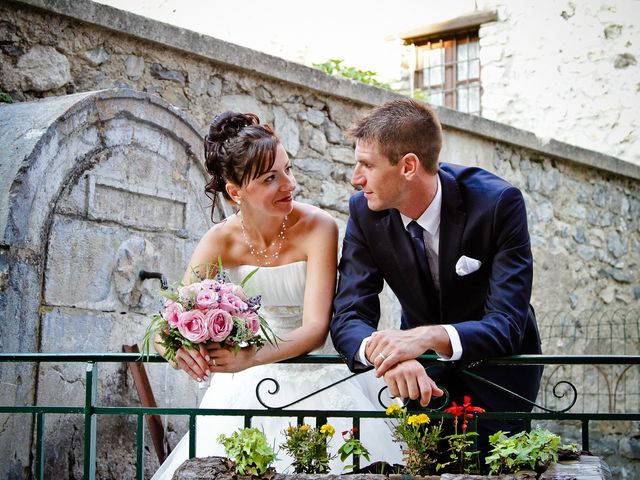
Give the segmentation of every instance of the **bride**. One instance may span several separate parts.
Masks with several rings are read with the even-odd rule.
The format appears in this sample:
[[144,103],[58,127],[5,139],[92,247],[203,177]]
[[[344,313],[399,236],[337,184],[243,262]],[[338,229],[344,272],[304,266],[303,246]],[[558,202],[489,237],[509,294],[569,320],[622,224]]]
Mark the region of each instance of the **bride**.
[[[332,216],[316,207],[293,200],[296,183],[287,153],[270,127],[260,123],[256,115],[226,112],[215,117],[205,138],[206,168],[212,176],[205,189],[216,207],[217,192],[238,206],[238,213],[211,227],[197,245],[183,279],[184,284],[196,281],[194,271],[205,274],[199,266],[215,264],[219,255],[232,281],[239,282],[251,271],[259,267],[245,287],[249,295],[262,294],[261,312],[279,338],[277,346],[268,344],[259,350],[247,348],[235,353],[217,345],[197,350],[179,349],[174,367],[183,370],[198,382],[212,380],[200,404],[200,408],[239,409],[263,409],[256,397],[256,386],[263,378],[273,378],[279,385],[279,392],[270,396],[274,384],[264,385],[259,396],[270,406],[281,407],[350,375],[345,365],[306,365],[273,363],[312,352],[335,353],[324,348],[327,339],[336,279],[337,245],[338,230]],[[351,418],[331,418],[331,410],[382,410],[375,395],[385,384],[371,372],[355,377],[295,404],[290,408],[317,410],[327,414],[328,422],[339,432],[351,428]],[[225,455],[223,447],[217,443],[217,437],[243,427],[243,417],[219,416],[198,416],[196,439],[197,456]],[[371,452],[371,461],[401,462],[400,447],[392,443],[390,432],[383,419],[362,419],[360,432],[363,444]],[[263,430],[277,452],[276,471],[291,471],[292,459],[277,447],[284,441],[283,429],[296,422],[296,417],[252,417],[252,425]],[[170,479],[175,471],[188,457],[188,433],[155,474],[153,480]],[[344,465],[336,458],[331,465],[332,473],[341,473]],[[342,442],[338,433],[330,444],[330,449],[335,452]],[[163,347],[156,343],[156,350],[163,355]]]

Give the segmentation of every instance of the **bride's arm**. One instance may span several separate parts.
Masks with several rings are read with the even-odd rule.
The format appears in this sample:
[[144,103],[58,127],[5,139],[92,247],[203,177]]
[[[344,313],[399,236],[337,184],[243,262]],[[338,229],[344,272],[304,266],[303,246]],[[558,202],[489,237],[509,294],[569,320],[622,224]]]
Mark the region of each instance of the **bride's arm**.
[[[211,258],[217,258],[215,249],[218,243],[215,227],[211,229],[202,237],[193,253],[188,266],[183,276],[182,284],[186,285],[194,282],[198,280],[197,273],[201,276],[213,273],[204,271],[210,267]],[[201,381],[207,377],[209,373],[209,363],[210,359],[208,350],[202,344],[199,349],[195,350],[189,349],[182,347],[176,352],[175,362],[171,361],[170,363],[174,368],[183,370],[192,377],[195,381]],[[157,334],[154,339],[154,348],[161,356],[165,357],[165,348],[159,343],[161,338]]]
[[282,336],[275,347],[268,344],[256,352],[251,350],[234,353],[227,350],[210,350],[211,355],[216,361],[216,365],[210,369],[214,372],[234,372],[258,365],[271,363],[305,354],[324,345],[328,332],[336,281],[338,229],[334,219],[326,212],[319,211],[310,222],[308,234],[304,236],[300,243],[307,256],[307,266],[302,325]]

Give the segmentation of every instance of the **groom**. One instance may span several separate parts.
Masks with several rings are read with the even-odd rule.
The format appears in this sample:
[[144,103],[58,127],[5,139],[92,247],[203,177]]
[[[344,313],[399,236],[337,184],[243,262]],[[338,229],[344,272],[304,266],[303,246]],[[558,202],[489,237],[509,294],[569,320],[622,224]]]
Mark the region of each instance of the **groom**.
[[[349,132],[356,142],[356,164],[351,183],[362,191],[350,198],[350,214],[344,239],[331,331],[333,343],[353,371],[374,367],[378,376],[383,376],[391,395],[415,400],[425,407],[430,400],[443,394],[439,386],[445,387],[459,405],[467,394],[474,404],[490,411],[531,411],[531,405],[465,374],[462,368],[535,402],[542,369],[538,366],[494,366],[482,364],[484,359],[499,356],[540,353],[540,341],[534,313],[530,303],[533,264],[524,201],[520,191],[502,179],[482,169],[439,162],[442,134],[440,123],[428,106],[410,99],[390,101],[374,109]],[[378,296],[385,280],[397,297],[402,308],[401,330],[377,330],[380,313]],[[500,429],[514,433],[523,429],[522,422],[479,421],[481,437]],[[435,352],[443,361],[425,371],[416,358],[422,354]]]

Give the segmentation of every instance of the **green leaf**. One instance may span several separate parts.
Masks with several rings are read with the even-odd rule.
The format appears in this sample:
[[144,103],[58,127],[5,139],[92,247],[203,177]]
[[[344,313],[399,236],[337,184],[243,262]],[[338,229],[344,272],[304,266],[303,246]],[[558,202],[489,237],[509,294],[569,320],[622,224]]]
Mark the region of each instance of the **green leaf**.
[[245,284],[251,279],[251,277],[260,269],[257,267],[248,273],[240,283],[240,287],[243,288],[244,288]]
[[255,428],[245,428],[235,432],[231,436],[221,435],[218,438],[218,442],[224,446],[226,454],[234,460],[236,473],[240,475],[253,475],[260,476],[264,474],[276,457],[263,432]]

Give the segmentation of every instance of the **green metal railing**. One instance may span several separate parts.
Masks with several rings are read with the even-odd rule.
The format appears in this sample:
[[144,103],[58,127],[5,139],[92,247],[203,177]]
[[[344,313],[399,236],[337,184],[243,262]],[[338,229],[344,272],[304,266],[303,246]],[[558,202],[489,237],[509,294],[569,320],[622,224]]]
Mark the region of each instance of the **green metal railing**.
[[[68,406],[0,405],[0,412],[12,414],[35,414],[35,479],[44,479],[44,438],[46,414],[80,414],[84,416],[84,450],[83,467],[85,480],[94,480],[96,475],[97,415],[132,415],[137,417],[136,440],[136,479],[144,479],[144,419],[146,415],[184,415],[189,417],[189,456],[194,458],[196,450],[196,417],[203,415],[222,415],[244,417],[244,426],[250,426],[253,416],[297,417],[300,423],[307,417],[314,417],[319,421],[326,419],[328,413],[315,410],[269,409],[265,416],[265,410],[140,407],[110,407],[97,405],[98,364],[110,362],[125,363],[137,363],[143,361],[137,353],[0,353],[0,362],[37,363],[49,362],[58,363],[86,363],[84,405]],[[640,421],[640,413],[636,411],[632,413],[569,413],[575,401],[575,397],[569,407],[559,410],[553,410],[537,405],[543,411],[523,412],[489,412],[481,414],[483,418],[524,420],[530,425],[533,420],[575,420],[580,422],[582,431],[582,448],[589,451],[589,424],[594,421]],[[509,357],[489,359],[483,363],[494,365],[612,365],[640,366],[640,355],[520,355]],[[279,363],[314,364],[340,364],[344,362],[338,355],[308,355],[284,361]],[[384,411],[330,411],[330,417],[352,418],[353,426],[359,427],[360,418],[385,418]],[[437,362],[436,356],[426,355],[419,358],[423,366]],[[166,361],[155,353],[143,362],[161,363]],[[461,370],[479,381],[490,383],[467,370]],[[563,380],[557,383],[568,384],[577,396],[577,389],[568,381]],[[451,416],[436,411],[435,418]]]

